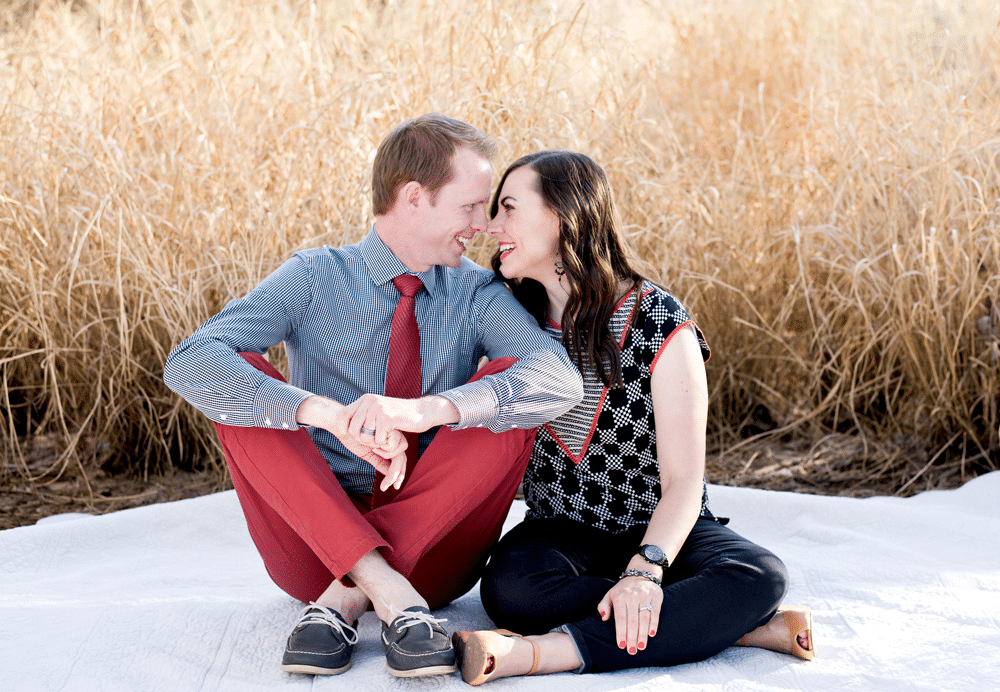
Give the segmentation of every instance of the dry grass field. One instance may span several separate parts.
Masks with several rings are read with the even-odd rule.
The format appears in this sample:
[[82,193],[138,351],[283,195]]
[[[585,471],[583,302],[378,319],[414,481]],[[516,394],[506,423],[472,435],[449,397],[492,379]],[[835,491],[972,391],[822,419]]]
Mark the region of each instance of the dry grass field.
[[[502,164],[535,149],[561,147],[587,152],[607,169],[635,244],[694,315],[712,344],[710,481],[824,493],[902,493],[954,486],[1000,465],[1000,12],[996,0],[594,0],[590,2],[375,0],[283,0],[257,3],[181,0],[1,0],[0,25],[0,488],[16,501],[104,510],[178,495],[148,490],[193,470],[225,482],[209,422],[161,384],[162,365],[170,349],[230,298],[243,294],[298,248],[356,241],[371,223],[367,174],[377,141],[398,121],[433,109],[468,120],[498,138]],[[493,247],[480,237],[471,257],[485,263]]]

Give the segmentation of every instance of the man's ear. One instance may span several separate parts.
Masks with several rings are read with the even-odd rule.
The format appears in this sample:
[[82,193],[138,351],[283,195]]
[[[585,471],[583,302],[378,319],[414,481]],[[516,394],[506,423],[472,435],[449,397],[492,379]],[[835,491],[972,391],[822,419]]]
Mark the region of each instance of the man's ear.
[[424,192],[423,187],[418,181],[410,181],[401,187],[399,197],[397,201],[407,205],[415,207],[419,205],[420,199]]

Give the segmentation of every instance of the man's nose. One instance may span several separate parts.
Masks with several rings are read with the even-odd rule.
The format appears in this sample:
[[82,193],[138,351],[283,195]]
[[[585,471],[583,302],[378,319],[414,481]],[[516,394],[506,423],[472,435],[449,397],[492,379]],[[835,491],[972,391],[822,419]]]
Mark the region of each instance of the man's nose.
[[496,215],[498,216],[488,222],[485,232],[486,232],[492,235],[496,235],[501,232],[500,214]]
[[487,232],[490,224],[484,203],[476,206],[472,227],[475,232]]

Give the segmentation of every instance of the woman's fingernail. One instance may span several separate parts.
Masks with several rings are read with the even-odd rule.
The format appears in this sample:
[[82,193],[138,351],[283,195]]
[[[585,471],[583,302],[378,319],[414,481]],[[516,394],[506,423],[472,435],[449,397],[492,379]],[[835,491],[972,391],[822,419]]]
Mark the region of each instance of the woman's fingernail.
[[655,630],[650,630],[649,636],[655,636],[656,632]]
[[646,644],[642,642],[640,642],[637,646],[639,650],[644,650],[646,646]]
[[637,653],[637,651],[635,647],[630,647],[629,649],[629,653],[633,655]]
[[624,649],[625,647],[625,643],[626,642],[622,641],[620,642],[619,643],[619,648]]

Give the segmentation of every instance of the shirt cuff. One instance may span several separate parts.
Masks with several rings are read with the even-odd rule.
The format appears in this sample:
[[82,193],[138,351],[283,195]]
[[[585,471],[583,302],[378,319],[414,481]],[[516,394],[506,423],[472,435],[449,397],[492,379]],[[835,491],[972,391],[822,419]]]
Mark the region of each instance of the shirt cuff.
[[296,430],[300,427],[297,422],[297,411],[302,402],[311,395],[303,390],[270,377],[264,377],[257,389],[253,406],[253,423],[255,427],[260,427],[291,430]]
[[499,411],[499,400],[492,386],[483,380],[478,380],[437,394],[452,402],[455,406],[459,413],[459,422],[451,427],[455,429],[461,429],[469,427],[484,427],[492,429],[496,425]]

